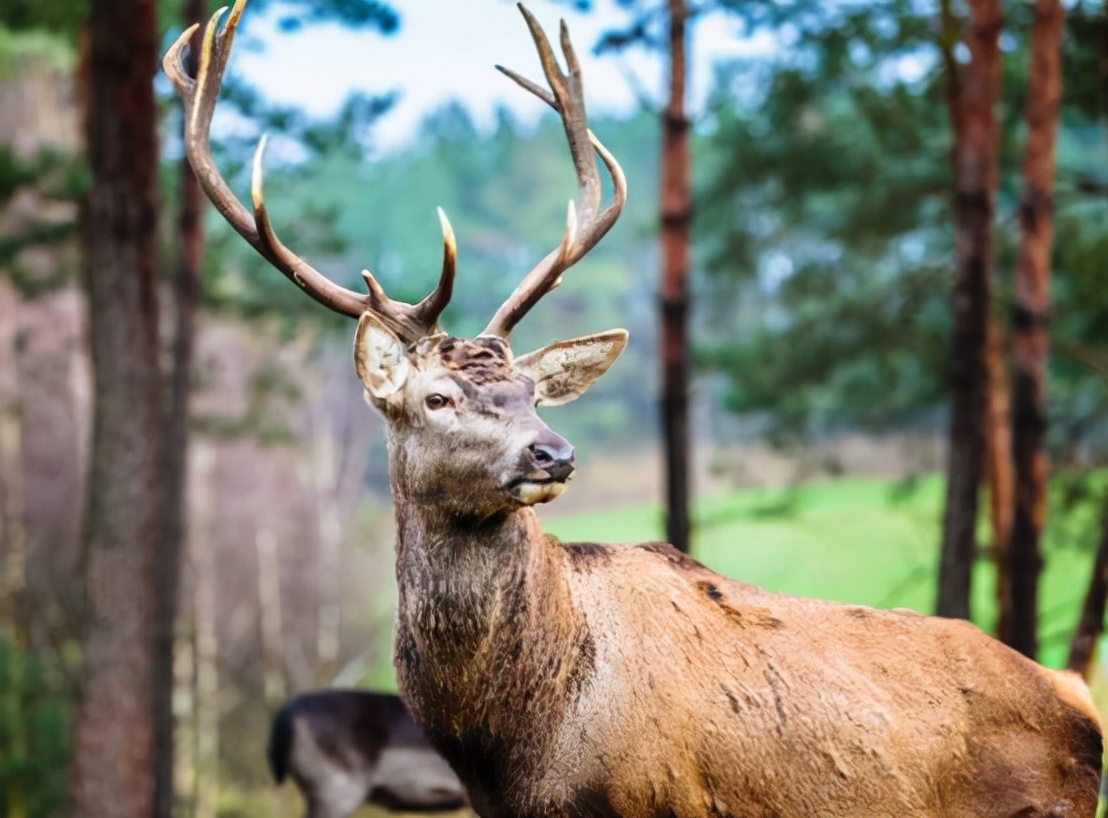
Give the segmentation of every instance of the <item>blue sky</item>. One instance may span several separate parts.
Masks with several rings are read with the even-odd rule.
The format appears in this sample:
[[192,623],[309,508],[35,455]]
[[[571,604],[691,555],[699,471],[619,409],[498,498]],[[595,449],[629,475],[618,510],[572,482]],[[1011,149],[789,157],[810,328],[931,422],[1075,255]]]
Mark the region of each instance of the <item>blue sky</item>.
[[[264,48],[237,48],[230,70],[240,72],[272,101],[300,106],[316,116],[333,113],[352,89],[378,94],[396,88],[402,95],[398,103],[382,121],[375,136],[385,150],[405,145],[422,117],[451,98],[462,101],[479,125],[488,125],[498,104],[508,106],[522,121],[531,121],[544,107],[492,68],[499,63],[540,81],[541,74],[530,37],[514,2],[493,0],[396,0],[392,4],[401,15],[401,30],[390,38],[371,31],[354,32],[335,25],[310,25],[294,33],[281,32],[276,25],[277,14],[251,22],[250,32]],[[548,32],[556,32],[559,18],[565,18],[582,61],[587,97],[592,112],[628,113],[637,107],[635,85],[656,100],[663,99],[662,64],[658,56],[637,49],[625,56],[595,57],[590,53],[601,32],[622,26],[627,15],[603,0],[588,14],[548,0],[530,0],[528,6]],[[722,58],[768,51],[772,46],[768,39],[743,40],[733,19],[717,14],[700,19],[693,29],[690,105],[695,112],[708,91],[712,63]]]

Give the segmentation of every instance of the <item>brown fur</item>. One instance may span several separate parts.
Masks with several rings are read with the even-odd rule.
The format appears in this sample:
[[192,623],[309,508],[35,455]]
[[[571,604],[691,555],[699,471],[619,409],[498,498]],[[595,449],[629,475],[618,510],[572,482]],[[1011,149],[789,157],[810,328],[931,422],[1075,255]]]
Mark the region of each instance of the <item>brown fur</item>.
[[[1096,806],[1101,754],[1100,723],[1081,682],[1036,665],[964,622],[779,595],[727,579],[663,544],[625,545],[563,544],[543,533],[534,512],[498,490],[488,475],[518,459],[520,442],[504,430],[541,427],[528,398],[534,385],[526,377],[462,385],[451,438],[429,431],[421,396],[470,372],[465,361],[429,352],[411,359],[419,376],[379,406],[389,414],[393,485],[397,503],[400,602],[396,660],[402,692],[431,741],[454,766],[482,816],[609,815],[649,818],[660,815],[798,818],[802,816],[988,816],[1092,816]],[[472,500],[476,514],[458,513],[463,504],[420,487],[429,482]]]

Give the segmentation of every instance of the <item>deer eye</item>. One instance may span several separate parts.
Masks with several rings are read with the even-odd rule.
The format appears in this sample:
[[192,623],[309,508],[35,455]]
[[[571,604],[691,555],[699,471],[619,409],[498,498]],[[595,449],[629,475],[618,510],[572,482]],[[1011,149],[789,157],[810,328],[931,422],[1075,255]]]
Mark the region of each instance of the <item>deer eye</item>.
[[438,410],[449,407],[454,405],[454,401],[448,397],[438,393],[433,393],[425,396],[425,404],[429,410]]

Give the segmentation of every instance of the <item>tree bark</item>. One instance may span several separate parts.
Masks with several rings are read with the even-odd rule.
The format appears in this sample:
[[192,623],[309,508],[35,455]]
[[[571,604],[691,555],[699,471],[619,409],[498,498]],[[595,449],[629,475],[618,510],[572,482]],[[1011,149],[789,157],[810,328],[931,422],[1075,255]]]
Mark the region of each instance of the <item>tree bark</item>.
[[969,618],[971,575],[976,551],[976,526],[985,443],[983,435],[987,385],[986,344],[991,291],[990,280],[993,255],[992,225],[997,177],[997,132],[993,109],[999,93],[1000,75],[999,31],[1001,27],[1000,0],[970,0],[971,21],[966,39],[971,58],[963,76],[957,103],[961,113],[955,121],[956,158],[955,237],[956,272],[952,302],[953,324],[950,358],[951,411],[945,506],[936,610],[942,616]]
[[988,395],[985,422],[986,454],[986,476],[989,493],[991,532],[990,552],[997,572],[997,613],[996,634],[1001,634],[1008,628],[1013,616],[1013,601],[1011,575],[1006,569],[1014,515],[1014,478],[1012,452],[1011,410],[1008,372],[1005,353],[1006,341],[1002,326],[995,316],[989,319],[987,346]]
[[[203,220],[203,194],[188,161],[182,158],[179,169],[180,191],[178,222],[178,254],[173,286],[173,336],[166,392],[165,445],[162,466],[164,499],[155,575],[155,637],[153,681],[154,723],[153,780],[154,782],[154,818],[172,818],[174,802],[175,724],[173,709],[174,672],[173,668],[184,543],[187,536],[185,518],[189,430],[189,399],[195,331],[195,318],[201,295],[200,266],[204,243]],[[183,14],[185,26],[204,21],[208,11],[206,0],[187,0]],[[198,31],[192,42],[190,73],[196,75],[195,56],[200,52],[200,35]]]
[[27,584],[27,555],[23,505],[24,491],[22,480],[22,410],[14,399],[11,403],[0,404],[0,639],[22,649],[26,647],[26,634],[20,602]]
[[153,558],[159,533],[162,400],[159,372],[156,291],[158,146],[153,81],[159,44],[154,0],[92,0],[82,65],[90,189],[84,204],[81,235],[88,291],[94,383],[93,434],[83,560],[86,585],[86,632],[83,640],[84,676],[76,712],[70,782],[73,814],[82,818],[149,818],[153,794],[150,773],[152,744]]
[[1053,237],[1052,203],[1059,102],[1061,94],[1061,44],[1064,14],[1060,0],[1036,0],[1034,21],[1031,32],[1031,59],[1025,117],[1027,136],[1023,167],[1024,183],[1019,206],[1020,241],[1015,274],[1015,303],[1013,321],[1013,452],[1016,480],[1016,499],[1012,538],[1007,557],[1012,589],[1013,617],[1001,639],[1022,653],[1034,659],[1038,649],[1038,588],[1042,565],[1040,539],[1046,513],[1046,497],[1049,462],[1044,443],[1047,425],[1045,401],[1049,311],[1050,255]]
[[194,785],[193,818],[216,818],[219,786],[219,637],[217,613],[217,567],[213,546],[213,523],[216,511],[212,488],[217,455],[212,449],[205,447],[198,450],[195,465],[198,476],[195,509],[196,531],[190,538],[190,549],[194,568],[193,605],[195,644],[194,654],[196,681],[194,701]]
[[1103,633],[1106,608],[1108,601],[1108,503],[1106,503],[1102,518],[1101,532],[1093,567],[1081,614],[1071,641],[1066,668],[1078,673],[1088,681],[1097,642]]
[[332,430],[325,424],[320,424],[315,432],[312,446],[309,481],[314,493],[318,559],[317,568],[317,618],[315,680],[317,686],[325,687],[331,685],[339,667],[341,624],[341,563],[342,537],[339,523],[340,511],[337,495],[340,483],[340,475],[337,469],[336,444]]
[[258,571],[259,627],[261,642],[264,699],[267,706],[274,711],[280,706],[287,696],[287,685],[284,658],[284,631],[280,582],[279,554],[277,540],[271,528],[264,526],[256,531],[255,542]]
[[663,267],[660,306],[663,369],[661,406],[666,478],[666,539],[681,551],[688,552],[690,543],[690,440],[688,422],[689,365],[688,360],[688,280],[690,268],[690,230],[692,214],[691,184],[690,125],[684,107],[687,52],[687,9],[684,0],[669,0],[669,31],[670,83],[669,100],[663,115],[660,204],[660,242]]

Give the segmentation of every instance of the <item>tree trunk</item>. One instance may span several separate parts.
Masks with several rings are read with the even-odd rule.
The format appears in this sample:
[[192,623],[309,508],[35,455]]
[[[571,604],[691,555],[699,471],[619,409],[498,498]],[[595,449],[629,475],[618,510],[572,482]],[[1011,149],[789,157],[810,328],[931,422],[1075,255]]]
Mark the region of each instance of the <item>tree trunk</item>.
[[1103,632],[1106,607],[1108,600],[1108,503],[1106,503],[1103,514],[1101,532],[1093,568],[1080,617],[1071,641],[1066,668],[1080,674],[1088,681],[1096,645]]
[[264,699],[267,706],[274,711],[279,708],[287,695],[287,688],[284,658],[284,629],[281,605],[279,558],[277,540],[271,528],[262,525],[255,534],[255,543],[258,568],[257,574]]
[[[178,256],[173,285],[173,314],[174,329],[166,393],[165,446],[162,467],[164,499],[155,575],[155,639],[153,680],[154,726],[153,770],[155,818],[172,818],[174,802],[174,736],[175,722],[172,703],[174,684],[173,668],[182,557],[186,535],[185,515],[188,451],[189,396],[192,368],[195,317],[201,296],[200,266],[203,249],[203,195],[187,160],[181,159],[179,170],[181,187],[178,220]],[[183,14],[185,26],[206,20],[207,0],[187,0]],[[190,73],[195,75],[195,56],[200,50],[200,32],[192,40]]]
[[[26,586],[26,540],[23,515],[23,494],[21,456],[22,413],[15,397],[8,401],[0,394],[0,649],[10,657],[11,665],[4,674],[12,689],[10,699],[4,695],[7,691],[0,689],[0,704],[7,712],[4,741],[7,756],[20,762],[27,759],[28,727],[22,700],[26,690],[26,683],[22,676],[27,661],[22,653],[27,647],[26,632],[21,621],[21,598]],[[0,794],[0,814],[10,818],[27,818],[25,782],[17,775],[7,777],[6,786]],[[0,351],[0,364],[5,362],[7,348]]]
[[92,0],[82,65],[90,189],[84,205],[81,237],[88,289],[94,384],[93,436],[83,559],[87,592],[87,629],[83,641],[84,677],[76,713],[70,781],[73,814],[82,818],[150,818],[153,792],[150,778],[152,742],[153,560],[159,531],[162,404],[159,372],[156,291],[158,146],[153,82],[159,42],[154,0]]
[[669,0],[670,97],[663,118],[660,203],[660,239],[662,262],[661,308],[663,373],[661,402],[666,482],[666,539],[681,551],[688,552],[690,542],[690,445],[688,421],[688,399],[689,377],[687,327],[689,302],[687,285],[690,267],[690,228],[692,213],[691,189],[690,124],[684,110],[688,12],[684,0]]
[[1061,50],[1063,11],[1060,0],[1036,0],[1034,21],[1031,32],[1031,59],[1025,116],[1027,136],[1023,167],[1024,181],[1019,208],[1021,238],[1016,267],[1013,345],[1013,450],[1016,479],[1016,502],[1012,538],[1008,553],[1008,570],[1012,583],[1013,615],[1008,630],[1000,635],[1004,642],[1033,659],[1038,652],[1038,589],[1042,563],[1040,539],[1046,513],[1046,498],[1049,463],[1045,447],[1046,419],[1045,399],[1049,309],[1050,255],[1053,236],[1052,202],[1059,101],[1061,94]]
[[24,520],[21,453],[22,445],[22,413],[17,402],[0,403],[0,639],[20,648],[26,648],[26,631],[22,621],[21,598],[26,586],[27,568],[26,534]]
[[216,590],[218,569],[213,548],[213,530],[216,511],[213,492],[217,454],[211,446],[198,447],[194,463],[197,476],[194,508],[195,530],[189,537],[193,571],[194,662],[195,678],[193,736],[194,784],[192,818],[216,818],[217,813],[219,760],[219,640]]
[[971,575],[976,551],[976,526],[985,443],[983,435],[987,385],[986,346],[990,299],[990,276],[993,253],[992,225],[997,177],[997,133],[993,109],[999,93],[1000,75],[999,35],[1001,24],[999,0],[970,0],[971,21],[966,39],[971,58],[960,85],[958,128],[955,132],[956,147],[955,198],[956,270],[952,302],[953,324],[950,359],[951,411],[945,507],[936,611],[943,616],[969,618]]
[[314,435],[309,480],[314,493],[318,559],[317,568],[317,623],[315,681],[317,686],[325,687],[331,685],[339,667],[341,624],[341,555],[342,543],[338,497],[340,476],[337,470],[336,446],[332,430],[324,423],[320,423]]
[[991,531],[991,556],[997,572],[997,613],[996,634],[1001,634],[1009,627],[1013,614],[1013,599],[1010,573],[1006,569],[1014,515],[1014,479],[1012,453],[1011,410],[1008,373],[1005,354],[1006,342],[1003,327],[994,315],[989,321],[987,346],[988,402],[985,420],[986,456],[986,474],[989,496]]

